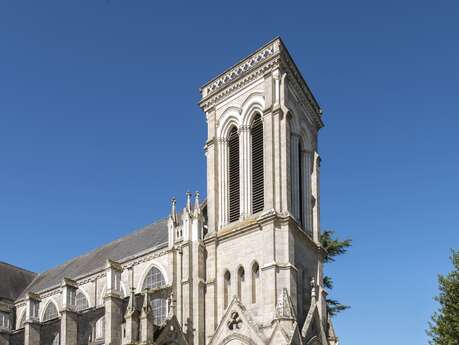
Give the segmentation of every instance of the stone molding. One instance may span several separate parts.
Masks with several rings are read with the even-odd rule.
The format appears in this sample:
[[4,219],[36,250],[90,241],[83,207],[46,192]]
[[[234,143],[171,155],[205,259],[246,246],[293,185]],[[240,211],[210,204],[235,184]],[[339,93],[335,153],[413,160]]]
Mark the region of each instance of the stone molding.
[[264,46],[248,57],[210,81],[201,88],[201,92],[202,98],[199,104],[202,109],[207,112],[219,102],[227,98],[234,93],[244,87],[255,79],[279,68],[284,69],[300,103],[308,110],[317,128],[321,128],[324,125],[321,118],[322,111],[318,103],[282,41],[280,38],[276,38]]
[[276,38],[245,59],[213,79],[200,89],[203,99],[209,96],[229,83],[246,74],[255,67],[259,65],[278,52],[281,44],[280,38]]

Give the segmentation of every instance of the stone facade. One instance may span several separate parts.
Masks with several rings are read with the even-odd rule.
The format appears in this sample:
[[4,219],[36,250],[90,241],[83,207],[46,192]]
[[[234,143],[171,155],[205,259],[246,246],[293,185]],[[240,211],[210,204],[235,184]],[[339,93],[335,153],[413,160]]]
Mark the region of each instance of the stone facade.
[[[37,276],[8,308],[9,326],[0,329],[0,345],[181,344],[209,345],[266,344],[308,344],[337,345],[337,340],[327,313],[322,277],[322,259],[324,252],[319,243],[320,229],[320,159],[317,148],[318,131],[322,127],[321,110],[281,40],[276,38],[202,87],[200,105],[207,121],[208,135],[205,147],[207,162],[207,199],[201,203],[199,194],[186,193],[184,209],[178,212],[174,198],[168,218],[89,254]],[[253,126],[256,118],[262,121],[262,161],[254,161]],[[237,160],[229,136],[235,129],[238,135]],[[255,211],[255,193],[262,193],[261,207]],[[256,164],[262,164],[262,176],[255,174]],[[235,211],[239,217],[233,220]]]

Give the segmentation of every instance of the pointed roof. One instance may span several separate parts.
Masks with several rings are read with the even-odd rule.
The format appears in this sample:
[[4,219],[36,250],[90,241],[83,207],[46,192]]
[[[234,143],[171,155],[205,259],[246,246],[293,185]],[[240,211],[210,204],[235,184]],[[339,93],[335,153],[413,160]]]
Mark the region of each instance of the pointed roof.
[[286,288],[284,288],[281,292],[279,296],[278,301],[276,306],[275,319],[296,319],[291,299]]

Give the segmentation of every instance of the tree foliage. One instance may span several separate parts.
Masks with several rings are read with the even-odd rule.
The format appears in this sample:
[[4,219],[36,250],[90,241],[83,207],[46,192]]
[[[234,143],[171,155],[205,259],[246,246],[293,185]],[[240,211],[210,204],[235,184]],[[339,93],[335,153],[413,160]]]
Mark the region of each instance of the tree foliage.
[[[346,253],[348,249],[352,244],[352,240],[348,239],[341,241],[335,237],[334,231],[330,230],[325,230],[321,235],[321,239],[320,239],[322,247],[325,249],[326,253],[324,257],[324,263],[334,262],[336,257]],[[330,316],[333,316],[340,312],[350,308],[350,306],[345,305],[333,299],[327,298],[327,309]],[[324,287],[330,291],[333,287],[333,282],[332,278],[328,276],[324,276],[323,281]]]
[[459,345],[459,252],[453,250],[450,257],[454,269],[448,275],[439,275],[438,280],[440,293],[435,299],[440,305],[439,310],[433,314],[431,321],[429,324],[429,329],[427,332],[430,338],[429,344],[434,345]]

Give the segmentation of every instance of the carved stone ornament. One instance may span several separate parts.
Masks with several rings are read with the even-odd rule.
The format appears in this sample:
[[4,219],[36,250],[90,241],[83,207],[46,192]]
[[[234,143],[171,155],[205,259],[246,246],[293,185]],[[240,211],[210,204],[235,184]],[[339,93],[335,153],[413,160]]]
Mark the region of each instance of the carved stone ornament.
[[234,311],[232,311],[230,316],[230,320],[227,321],[228,328],[231,330],[236,330],[241,328],[242,321],[240,317],[238,312]]

